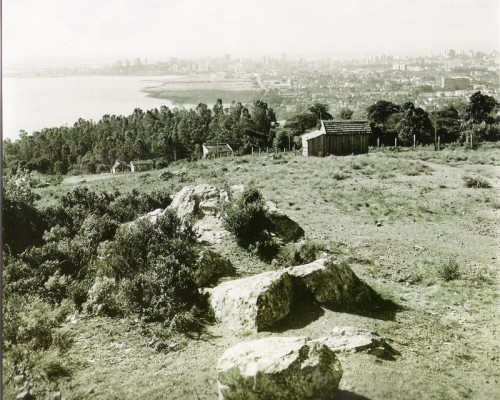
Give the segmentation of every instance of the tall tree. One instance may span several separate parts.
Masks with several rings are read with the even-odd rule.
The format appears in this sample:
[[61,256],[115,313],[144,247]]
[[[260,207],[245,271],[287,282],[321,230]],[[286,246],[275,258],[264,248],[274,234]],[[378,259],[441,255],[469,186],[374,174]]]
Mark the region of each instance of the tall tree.
[[433,132],[433,126],[428,113],[420,107],[416,107],[412,102],[407,102],[403,104],[402,109],[403,118],[399,122],[397,126],[398,136],[402,144],[409,145],[413,143],[413,135],[415,135],[417,141],[422,144],[428,144],[432,142]]
[[349,120],[351,119],[354,112],[348,108],[344,108],[340,110],[339,114],[339,118],[343,120]]
[[484,95],[479,91],[471,95],[469,103],[466,108],[465,120],[476,124],[480,123],[485,122],[489,124],[494,122],[494,118],[490,115],[494,110],[498,108],[499,104],[493,96]]
[[325,120],[329,120],[333,119],[333,116],[328,112],[329,108],[330,107],[326,104],[322,103],[315,103],[309,107],[308,110],[312,113],[316,115],[318,119]]

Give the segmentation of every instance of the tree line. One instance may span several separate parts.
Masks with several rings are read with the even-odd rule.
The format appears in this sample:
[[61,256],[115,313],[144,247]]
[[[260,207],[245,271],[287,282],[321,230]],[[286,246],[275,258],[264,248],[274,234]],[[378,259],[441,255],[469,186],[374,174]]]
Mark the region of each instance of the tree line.
[[414,136],[416,143],[424,145],[434,143],[435,136],[439,137],[442,143],[465,142],[467,137],[473,136],[475,142],[500,140],[500,133],[499,118],[493,114],[498,110],[499,103],[492,97],[476,91],[470,98],[468,103],[461,113],[454,105],[428,112],[411,102],[406,102],[400,106],[384,99],[367,108],[367,116],[370,122],[372,130],[372,145],[378,140],[385,144],[394,144],[394,138],[398,138],[398,143],[402,145],[413,145]]
[[74,125],[43,129],[30,135],[22,131],[19,139],[14,142],[7,140],[3,142],[3,168],[24,168],[50,174],[64,174],[93,173],[107,171],[116,160],[128,161],[142,159],[155,159],[158,166],[166,165],[177,159],[192,159],[200,156],[202,144],[208,142],[220,142],[229,143],[241,152],[249,152],[252,146],[264,147],[272,145],[275,132],[276,116],[274,112],[265,102],[257,101],[249,107],[234,102],[224,107],[222,100],[218,100],[211,110],[206,104],[200,103],[195,109],[171,108],[163,106],[159,109],[144,111],[138,108],[129,116],[104,115],[99,121],[79,119]]
[[[229,143],[239,154],[250,153],[252,148],[276,147],[283,149],[300,146],[300,135],[317,127],[320,120],[334,119],[326,104],[316,103],[310,106],[306,112],[299,113],[287,120],[284,126],[279,126],[275,113],[265,102],[257,101],[248,107],[233,101],[228,107],[219,99],[211,109],[205,104],[201,103],[194,109],[160,107],[162,108],[145,111],[136,108],[130,116],[105,115],[98,121],[80,119],[71,127],[47,128],[29,135],[25,132],[21,132],[20,138],[14,142],[7,140],[3,142],[3,165],[6,169],[19,167],[50,174],[68,174],[107,172],[116,160],[128,161],[142,159],[155,159],[157,167],[162,167],[177,159],[194,159],[200,157],[202,144],[209,142]],[[400,145],[412,145],[414,138],[417,144],[431,144],[439,136],[442,143],[463,142],[472,135],[475,142],[500,140],[499,118],[496,114],[499,105],[494,97],[477,92],[470,97],[469,102],[462,111],[452,106],[429,112],[411,102],[400,105],[382,99],[366,109],[367,118],[370,122],[372,130],[371,144],[393,144],[396,137]],[[338,115],[338,119],[350,119],[354,111],[344,108]]]

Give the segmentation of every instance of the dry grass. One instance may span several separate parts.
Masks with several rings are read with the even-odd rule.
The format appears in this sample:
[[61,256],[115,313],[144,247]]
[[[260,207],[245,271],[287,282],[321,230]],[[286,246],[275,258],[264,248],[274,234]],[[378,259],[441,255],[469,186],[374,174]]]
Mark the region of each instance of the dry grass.
[[[391,344],[403,354],[395,361],[382,361],[364,353],[340,355],[344,371],[339,398],[400,399],[424,398],[429,399],[494,398],[499,397],[498,342],[493,332],[500,332],[498,277],[500,267],[498,245],[500,215],[498,166],[500,162],[500,148],[474,150],[452,149],[436,152],[426,149],[399,152],[377,151],[367,155],[319,158],[304,158],[290,154],[283,155],[278,165],[258,155],[230,159],[202,160],[193,163],[179,162],[167,170],[186,173],[165,181],[158,178],[161,171],[113,176],[84,177],[67,179],[60,185],[36,189],[45,205],[79,183],[94,190],[149,191],[159,189],[172,193],[185,185],[207,182],[220,187],[253,183],[263,194],[265,199],[275,201],[282,210],[302,225],[308,239],[321,243],[342,242],[341,250],[357,274],[381,293],[396,301],[405,308],[391,320],[380,320],[325,310],[322,316],[308,325],[279,335],[325,336],[333,326],[351,325],[375,331],[391,340]],[[71,327],[77,340],[67,355],[79,367],[61,387],[63,397],[87,399],[132,398],[212,399],[216,397],[215,364],[223,351],[238,341],[270,336],[265,332],[243,338],[229,336],[218,326],[210,327],[213,337],[206,341],[190,342],[177,352],[157,353],[145,342],[134,322],[103,319],[84,319]],[[250,256],[235,245],[229,245],[220,250],[237,266],[239,276],[254,274],[273,267]],[[473,173],[488,178],[494,188],[487,190],[474,190],[463,187],[462,175]],[[450,258],[455,263],[448,268]]]

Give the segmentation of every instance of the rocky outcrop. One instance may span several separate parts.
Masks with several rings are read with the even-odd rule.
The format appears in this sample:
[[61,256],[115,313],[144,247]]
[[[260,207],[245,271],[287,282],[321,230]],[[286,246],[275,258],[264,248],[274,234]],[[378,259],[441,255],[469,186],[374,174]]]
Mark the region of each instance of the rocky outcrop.
[[174,210],[182,221],[193,219],[200,219],[207,215],[212,215],[217,213],[223,202],[228,201],[228,197],[226,192],[207,184],[200,184],[195,186],[186,186],[173,196],[172,202],[167,209],[170,210]]
[[286,268],[285,270],[291,275],[294,280],[294,289],[297,296],[312,295],[316,301],[332,309],[340,311],[367,310],[375,310],[384,300],[369,286],[359,279],[347,264],[330,259],[320,259],[308,264]]
[[342,375],[342,368],[334,352],[325,345],[303,337],[273,337],[241,343],[227,350],[219,359],[217,368],[219,400],[254,400],[261,399],[265,400],[290,399],[313,400],[331,399],[338,388]]
[[381,337],[376,333],[353,327],[348,326],[346,327],[335,327],[331,332],[329,336],[314,339],[314,341],[325,345],[331,350],[336,353],[346,352],[349,351],[356,352],[365,351],[378,357],[388,360],[394,360],[400,353],[387,343],[385,339]]
[[285,271],[272,271],[259,274],[251,277],[225,282],[212,289],[208,290],[211,305],[217,320],[227,326],[227,328],[237,333],[254,332],[269,328],[289,314],[293,296],[292,279]]
[[202,184],[195,186],[186,186],[173,196],[172,202],[166,210],[170,210],[175,211],[178,217],[184,222],[191,222],[197,232],[199,240],[213,244],[220,243],[225,236],[230,233],[224,228],[220,212],[223,204],[228,201],[228,196],[226,192],[208,184]]

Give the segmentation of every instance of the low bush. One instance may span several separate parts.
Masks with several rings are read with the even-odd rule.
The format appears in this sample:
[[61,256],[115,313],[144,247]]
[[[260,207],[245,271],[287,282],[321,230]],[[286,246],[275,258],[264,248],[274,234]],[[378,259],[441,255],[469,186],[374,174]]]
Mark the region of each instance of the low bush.
[[448,282],[449,281],[460,279],[461,275],[461,272],[458,264],[455,260],[451,259],[446,262],[446,263],[442,265],[441,269],[439,271],[439,276],[444,280]]
[[237,243],[243,247],[247,248],[251,245],[261,241],[266,241],[267,237],[267,232],[272,225],[265,207],[264,201],[260,192],[256,188],[250,187],[245,189],[241,197],[236,201],[225,207],[223,211],[224,227],[235,236]]
[[196,268],[194,274],[194,278],[197,286],[202,287],[210,286],[216,284],[221,277],[234,275],[236,271],[231,262],[214,251],[207,249],[208,250],[203,250],[199,253]]
[[463,179],[465,187],[470,188],[490,188],[492,187],[491,183],[484,178],[483,178],[479,176],[465,176],[461,179]]
[[144,322],[160,322],[169,328],[178,318],[187,313],[196,313],[194,309],[208,310],[206,299],[199,291],[196,276],[198,261],[198,246],[194,232],[191,227],[183,225],[174,213],[168,212],[154,223],[147,220],[141,220],[122,227],[118,230],[114,240],[98,249],[102,257],[97,265],[98,273],[108,277],[92,285],[87,306],[104,313],[116,312],[116,299],[120,298],[120,306],[125,314],[138,314]]

